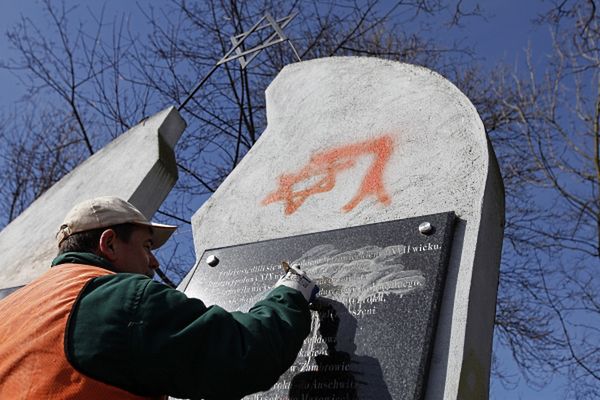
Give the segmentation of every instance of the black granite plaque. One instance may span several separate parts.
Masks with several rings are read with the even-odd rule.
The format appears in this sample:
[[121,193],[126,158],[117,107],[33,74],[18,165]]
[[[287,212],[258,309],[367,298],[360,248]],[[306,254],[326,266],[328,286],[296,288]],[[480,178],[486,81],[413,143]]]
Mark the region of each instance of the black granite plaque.
[[[303,235],[230,247],[206,250],[186,292],[199,297],[208,305],[216,303],[231,311],[237,310],[246,311],[268,291],[282,274],[281,260],[299,264],[321,286],[320,299],[313,304],[311,332],[294,364],[270,391],[249,396],[248,399],[319,399],[323,400],[376,399],[422,399],[424,391],[451,241],[454,213],[451,212]],[[209,267],[205,261],[213,254],[220,260],[216,267]],[[425,235],[418,229],[423,222],[429,222],[433,229]]]
[[15,287],[2,289],[0,289],[0,300],[2,299],[23,286],[19,286]]

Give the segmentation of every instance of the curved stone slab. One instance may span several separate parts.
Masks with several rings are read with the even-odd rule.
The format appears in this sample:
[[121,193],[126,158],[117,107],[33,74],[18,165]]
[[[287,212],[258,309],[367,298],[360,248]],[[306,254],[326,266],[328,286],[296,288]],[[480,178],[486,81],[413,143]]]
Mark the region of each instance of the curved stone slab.
[[55,235],[64,217],[73,205],[80,201],[98,196],[113,195],[128,200],[150,218],[159,207],[177,180],[177,170],[173,148],[185,128],[186,124],[175,108],[170,107],[143,121],[111,142],[64,177],[30,205],[27,209],[0,232],[0,254],[2,254],[2,265],[0,269],[0,289],[17,287],[26,284],[47,270],[57,251]]
[[[371,58],[327,58],[287,65],[266,91],[268,126],[261,138],[214,194],[193,217],[194,235],[197,258],[207,249],[452,211],[457,217],[425,398],[430,399],[485,399],[488,395],[490,358],[499,264],[503,232],[504,198],[503,187],[496,160],[474,106],[454,85],[436,73],[421,67]],[[199,264],[196,274],[182,284],[188,294],[202,298],[200,281],[205,265]]]

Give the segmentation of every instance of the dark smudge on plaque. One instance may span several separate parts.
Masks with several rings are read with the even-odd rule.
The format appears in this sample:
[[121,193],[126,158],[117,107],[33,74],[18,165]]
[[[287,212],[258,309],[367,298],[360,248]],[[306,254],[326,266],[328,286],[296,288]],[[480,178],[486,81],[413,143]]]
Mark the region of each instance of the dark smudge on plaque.
[[[200,282],[199,296],[207,305],[218,304],[226,309],[246,311],[268,291],[282,274],[281,261],[298,264],[321,286],[320,299],[313,304],[311,332],[294,364],[270,391],[249,396],[248,399],[320,399],[324,400],[359,399],[422,399],[447,264],[447,257],[451,242],[454,213],[450,212],[419,217],[209,250],[203,254],[196,282]],[[420,233],[418,227],[423,222],[429,222],[435,229],[428,235]],[[217,267],[211,268],[204,263],[209,255],[215,255],[220,261]]]

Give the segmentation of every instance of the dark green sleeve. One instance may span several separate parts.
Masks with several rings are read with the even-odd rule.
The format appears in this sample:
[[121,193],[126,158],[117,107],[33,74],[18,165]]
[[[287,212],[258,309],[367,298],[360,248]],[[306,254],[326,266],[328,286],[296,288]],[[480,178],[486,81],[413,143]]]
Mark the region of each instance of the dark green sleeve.
[[248,313],[228,312],[217,306],[206,307],[200,300],[187,298],[183,293],[139,275],[118,274],[93,279],[85,288],[71,314],[68,326],[65,345],[68,358],[75,368],[93,378],[140,395],[166,394],[184,398],[240,398],[247,394],[269,389],[294,361],[310,328],[310,315],[306,301],[299,292],[285,287],[276,288],[266,299],[256,304]]

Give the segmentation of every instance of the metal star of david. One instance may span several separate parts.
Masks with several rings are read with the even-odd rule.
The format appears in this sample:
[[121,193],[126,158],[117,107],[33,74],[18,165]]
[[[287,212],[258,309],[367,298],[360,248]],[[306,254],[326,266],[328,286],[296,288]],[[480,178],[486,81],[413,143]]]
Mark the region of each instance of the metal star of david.
[[[299,55],[292,43],[283,31],[283,30],[298,13],[294,13],[280,19],[276,20],[267,12],[254,26],[247,31],[230,38],[233,46],[216,65],[220,65],[234,59],[238,59],[243,70],[263,49],[287,40],[299,61],[302,61]],[[268,37],[266,41],[246,50],[242,50],[241,45],[252,33],[260,31],[271,27],[274,32]],[[264,20],[267,22],[263,24]]]
[[[230,37],[233,46],[212,68],[196,86],[179,106],[178,111],[182,110],[200,88],[216,70],[219,66],[233,60],[238,59],[243,70],[248,64],[264,49],[279,43],[286,41],[289,43],[297,59],[301,61],[300,56],[291,42],[285,34],[283,30],[298,13],[294,13],[280,19],[276,20],[267,12],[259,21],[246,32]],[[273,28],[273,33],[263,42],[247,50],[243,50],[242,46],[245,40],[253,33],[269,28]]]

